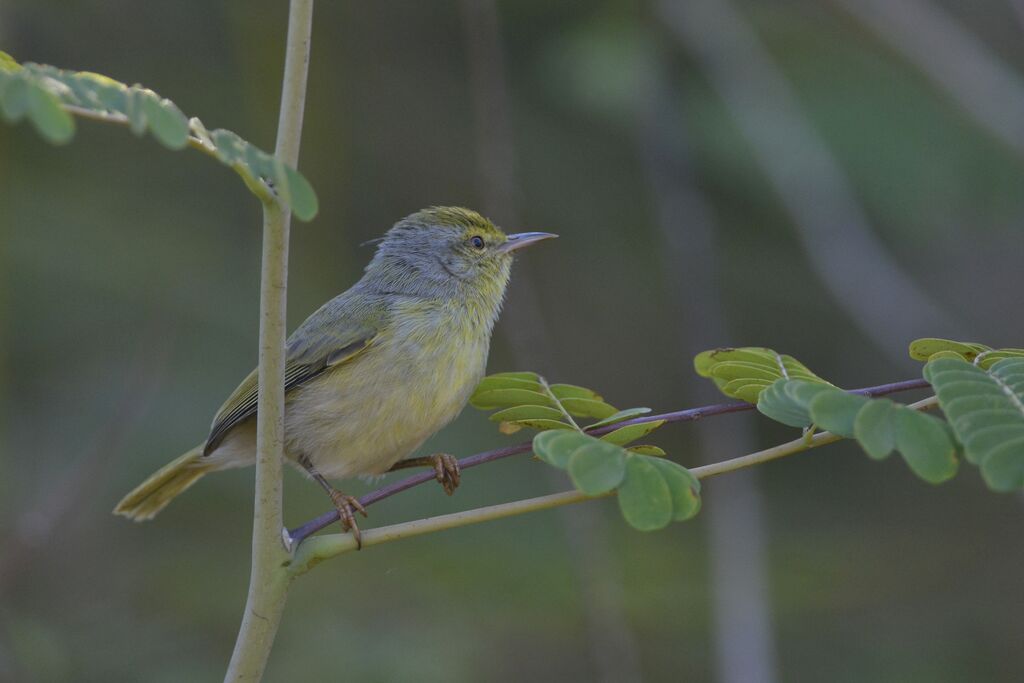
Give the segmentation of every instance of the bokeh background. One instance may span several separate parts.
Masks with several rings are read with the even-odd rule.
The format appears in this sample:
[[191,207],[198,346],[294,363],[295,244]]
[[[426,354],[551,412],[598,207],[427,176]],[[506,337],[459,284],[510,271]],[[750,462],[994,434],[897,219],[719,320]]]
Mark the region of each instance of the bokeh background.
[[[1018,0],[762,0],[323,2],[317,7],[301,168],[319,191],[320,215],[293,228],[289,319],[293,325],[358,278],[372,248],[357,246],[423,205],[456,204],[480,208],[508,229],[550,230],[563,236],[521,257],[490,356],[490,371],[525,369],[597,388],[614,404],[669,410],[720,400],[690,369],[695,351],[725,345],[767,345],[795,355],[838,384],[852,388],[918,376],[904,350],[914,336],[941,336],[1023,347],[1024,232],[1024,4]],[[628,529],[609,500],[386,545],[322,565],[293,587],[267,680],[456,681],[1018,681],[1024,679],[1024,503],[1019,496],[991,494],[967,465],[953,482],[935,488],[915,479],[897,458],[873,463],[850,444],[839,444],[705,484],[705,509],[697,520],[646,535]],[[117,499],[150,471],[200,440],[221,400],[256,363],[260,207],[231,172],[196,153],[173,153],[117,127],[82,122],[71,146],[51,148],[25,125],[0,127],[0,677],[14,681],[216,680],[222,675],[239,621],[248,579],[252,471],[207,478],[150,524],[134,525],[108,514]],[[152,87],[207,123],[272,148],[280,84],[287,3],[6,0],[0,7],[0,48],[20,59],[99,72]],[[561,474],[523,457],[472,470],[453,499],[427,485],[374,507],[369,524],[378,525],[565,489]],[[653,439],[684,465],[720,460],[794,437],[753,413],[664,428]],[[469,409],[425,448],[465,455],[523,438],[499,435],[481,413]],[[294,524],[327,509],[321,491],[288,472],[285,516]]]

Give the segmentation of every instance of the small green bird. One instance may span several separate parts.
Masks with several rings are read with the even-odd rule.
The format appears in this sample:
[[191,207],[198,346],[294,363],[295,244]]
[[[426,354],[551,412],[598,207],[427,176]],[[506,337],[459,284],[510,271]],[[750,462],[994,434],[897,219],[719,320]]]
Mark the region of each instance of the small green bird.
[[[302,323],[288,339],[285,378],[285,457],[328,491],[345,527],[360,540],[352,509],[366,513],[356,499],[335,489],[326,479],[376,475],[411,466],[431,466],[449,496],[460,481],[455,458],[444,454],[403,460],[433,434],[455,418],[484,374],[492,330],[499,314],[515,250],[557,236],[539,231],[507,235],[478,213],[464,208],[434,207],[413,214],[396,223],[379,242],[377,252],[356,285],[325,304]],[[256,452],[257,373],[253,370],[217,412],[207,440],[159,470],[121,500],[113,512],[137,521],[150,519],[207,472],[254,465]]]

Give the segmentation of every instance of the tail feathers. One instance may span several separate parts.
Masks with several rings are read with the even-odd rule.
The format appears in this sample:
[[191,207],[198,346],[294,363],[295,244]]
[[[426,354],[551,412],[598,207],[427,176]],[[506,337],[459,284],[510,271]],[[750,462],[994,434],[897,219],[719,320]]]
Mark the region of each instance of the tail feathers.
[[215,468],[211,464],[203,462],[203,446],[201,445],[177,458],[153,474],[123,498],[114,509],[114,514],[122,515],[134,521],[143,521],[151,519],[176,497],[181,494],[205,474]]

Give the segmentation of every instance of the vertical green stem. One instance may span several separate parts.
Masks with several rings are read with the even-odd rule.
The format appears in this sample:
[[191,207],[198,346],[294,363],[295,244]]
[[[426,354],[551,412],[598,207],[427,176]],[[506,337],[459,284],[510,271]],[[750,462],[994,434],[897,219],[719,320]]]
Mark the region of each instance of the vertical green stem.
[[[268,201],[264,206],[259,345],[259,392],[257,420],[257,451],[251,577],[245,611],[225,681],[259,681],[263,674],[286,600],[289,578],[284,566],[290,557],[282,542],[283,514],[282,481],[284,430],[284,384],[288,247],[290,220],[289,208]],[[313,0],[291,0],[290,7],[285,64],[276,149],[276,155],[286,164],[296,167],[300,143],[312,25]]]

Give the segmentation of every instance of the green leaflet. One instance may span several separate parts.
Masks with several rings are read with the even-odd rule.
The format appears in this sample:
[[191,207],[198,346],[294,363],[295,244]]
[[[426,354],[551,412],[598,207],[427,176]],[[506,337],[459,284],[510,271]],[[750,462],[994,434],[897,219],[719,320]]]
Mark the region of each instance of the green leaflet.
[[512,377],[494,376],[487,376],[477,386],[474,392],[474,396],[486,391],[502,389],[522,389],[539,392],[542,390],[539,382],[535,380],[530,380]]
[[794,380],[778,379],[758,397],[757,404],[758,411],[770,418],[792,427],[807,427],[814,423],[809,411],[810,402],[819,393],[832,390],[839,391],[830,385],[800,379]]
[[140,91],[141,99],[141,109],[145,123],[155,138],[162,144],[171,149],[181,149],[187,145],[189,132],[188,123],[184,116],[175,104],[169,100],[162,98],[151,90]]
[[858,413],[871,399],[837,389],[829,389],[814,395],[809,404],[810,413],[814,423],[818,427],[847,438],[854,438],[854,422]]
[[508,372],[496,373],[488,376],[488,378],[498,379],[503,378],[507,378],[525,380],[531,381],[537,383],[540,381],[540,376],[536,373],[528,371],[518,371],[516,372]]
[[868,455],[872,458],[878,460],[886,458],[896,447],[896,426],[894,422],[894,415],[898,408],[896,403],[886,398],[880,398],[872,401],[863,407],[856,416],[854,422],[854,436]]
[[908,466],[920,478],[930,483],[937,484],[948,480],[955,476],[958,466],[956,446],[944,423],[936,418],[905,407],[899,406],[894,414],[896,445]]
[[941,420],[885,398],[868,400],[856,415],[853,424],[854,437],[870,457],[877,460],[885,459],[893,450],[898,450],[910,469],[923,480],[935,484],[941,483],[955,476],[958,468],[956,444],[946,424]]
[[980,468],[983,478],[991,489],[998,491],[1010,491],[1024,488],[1024,358],[1005,357],[985,370],[960,358],[938,358],[927,362],[923,375],[932,384],[941,407],[964,450],[966,459]]
[[501,408],[489,418],[499,423],[503,433],[512,433],[523,426],[541,430],[532,441],[533,451],[540,460],[567,472],[577,490],[594,497],[618,489],[619,505],[625,520],[637,529],[650,530],[661,528],[673,520],[684,520],[696,515],[700,508],[699,483],[685,468],[664,458],[665,452],[656,446],[642,445],[628,449],[623,447],[663,426],[665,419],[622,426],[598,438],[579,430],[568,416],[597,418],[586,430],[613,425],[650,412],[648,408],[617,409],[604,401],[598,393],[588,388],[569,384],[548,384],[539,374],[518,372],[493,375],[483,378],[469,401],[475,407],[487,410]]
[[745,347],[707,350],[694,357],[695,370],[699,375],[712,379],[725,395],[752,403],[757,403],[762,393],[767,390],[779,379],[797,379],[829,385],[826,381],[816,375],[794,358],[763,347]]
[[567,399],[571,398],[580,399],[589,399],[595,401],[602,401],[604,398],[592,390],[587,388],[569,384],[559,383],[550,385],[551,392],[559,399]]
[[59,84],[51,81],[35,78],[30,71],[9,63],[10,57],[4,54],[5,58],[0,66],[0,110],[5,120],[12,123],[27,117],[39,134],[54,144],[63,144],[70,140],[74,132],[74,123],[70,115],[62,108],[58,96]]
[[651,445],[632,445],[627,447],[627,450],[631,452],[643,455],[658,457],[662,457],[666,456],[666,452],[662,448]]
[[29,113],[30,120],[40,134],[50,142],[54,144],[62,144],[70,141],[74,133],[74,123],[71,116],[61,107],[57,97],[50,92],[40,87],[30,87],[28,91]]
[[574,428],[567,423],[561,421],[541,418],[524,418],[516,420],[507,420],[501,421],[501,424],[506,426],[502,433],[514,433],[520,427],[529,427],[540,430],[550,430],[554,429],[573,430]]
[[[615,424],[650,412],[649,408],[638,407],[621,410],[603,400],[599,393],[585,387],[564,383],[548,384],[540,375],[530,372],[507,372],[487,376],[481,380],[469,400],[470,405],[483,410],[502,409],[490,416],[491,421],[502,423],[502,432],[513,433],[518,426],[539,429],[558,429],[573,428],[572,421],[568,416],[597,419],[590,424],[577,426],[590,430]],[[614,436],[614,443],[627,443],[655,430],[664,421],[657,421]],[[633,435],[626,441],[620,440],[627,435]]]
[[598,495],[616,488],[624,480],[627,454],[623,449],[612,444],[589,438],[587,443],[575,449],[567,463],[567,470],[576,488],[589,495]]
[[[259,196],[265,193],[258,182],[261,178],[266,180],[272,191],[284,201],[301,220],[310,220],[318,210],[315,194],[308,182],[301,174],[285,166],[279,159],[260,150],[231,131],[220,129],[207,133],[214,146],[213,152],[215,156],[242,176],[250,190]],[[195,128],[198,120],[193,118],[190,122],[190,128]]]
[[303,175],[227,130],[207,131],[198,119],[188,119],[174,103],[139,85],[129,86],[99,74],[62,70],[51,66],[29,63],[20,65],[6,53],[0,52],[0,112],[9,123],[27,118],[42,136],[54,144],[66,143],[73,137],[75,129],[72,114],[93,115],[126,122],[133,133],[140,136],[147,132],[168,149],[182,149],[191,142],[237,172],[252,192],[264,201],[281,200],[301,220],[310,221],[318,212],[318,200],[312,187]]
[[536,405],[518,405],[498,411],[489,417],[490,420],[498,422],[513,422],[518,420],[533,419],[544,419],[560,421],[564,418],[561,411],[551,407]]
[[662,528],[673,520],[682,521],[695,516],[701,507],[699,481],[684,467],[660,457],[664,452],[655,447],[643,446],[635,448],[649,450],[653,455],[627,450],[615,444],[575,431],[549,430],[537,434],[533,441],[533,449],[538,458],[554,466],[567,471],[577,489],[588,495],[600,495],[618,488],[619,507],[626,521],[639,530],[652,530]]
[[935,338],[923,338],[913,341],[909,346],[909,354],[913,359],[923,361],[936,360],[940,358],[961,358],[983,369],[988,369],[996,363],[1006,358],[1024,358],[1024,349],[1007,348],[1003,349],[994,349],[984,344],[969,342],[964,342]]
[[574,416],[583,417],[591,417],[601,419],[605,419],[617,413],[618,412],[616,408],[602,401],[593,399],[569,397],[558,397],[565,409]]
[[649,434],[662,426],[666,422],[663,420],[654,420],[656,421],[645,422],[624,426],[600,437],[601,440],[618,445],[623,446],[628,444]]
[[561,469],[566,469],[569,459],[578,448],[589,443],[593,438],[575,431],[549,430],[537,434],[533,440],[533,450],[539,459]]
[[806,428],[812,425],[846,438],[855,438],[872,459],[884,459],[894,450],[898,450],[909,467],[917,476],[930,483],[940,483],[954,476],[957,470],[956,444],[942,421],[886,399],[872,399],[830,386],[803,380],[778,380],[759,397],[758,410],[767,416],[790,426]]
[[673,518],[673,497],[668,483],[660,470],[651,459],[641,456],[631,455],[626,464],[626,478],[618,492],[618,502],[624,519],[633,527],[642,531],[650,531],[660,529],[667,525]]
[[925,361],[929,360],[934,354],[942,352],[951,352],[969,361],[973,361],[980,353],[991,350],[991,347],[982,344],[966,342],[959,342],[936,338],[921,338],[911,342],[908,349],[910,357],[916,360]]
[[8,122],[14,122],[26,115],[30,108],[29,97],[30,86],[24,78],[18,78],[0,71],[0,112]]
[[594,429],[624,421],[636,417],[652,412],[650,408],[642,407],[637,407],[619,411],[612,415],[597,422],[588,425],[588,429]]
[[672,520],[677,521],[684,521],[693,517],[698,513],[701,507],[700,492],[701,488],[700,481],[686,469],[677,463],[659,458],[655,458],[647,460],[659,470],[668,487],[672,501],[673,515]]
[[497,389],[474,393],[470,400],[471,405],[480,409],[490,409],[509,406],[536,405],[552,407],[557,406],[556,402],[544,393],[523,389],[513,389]]

